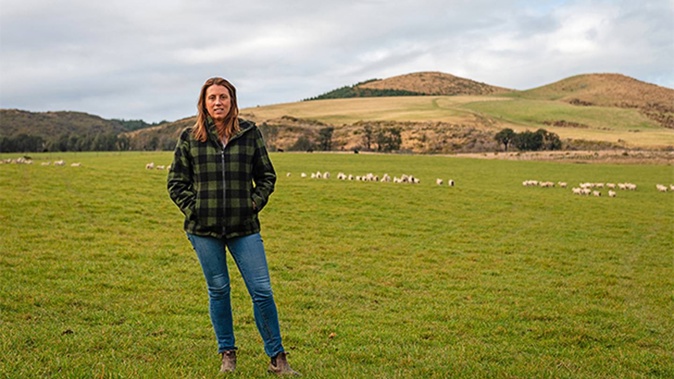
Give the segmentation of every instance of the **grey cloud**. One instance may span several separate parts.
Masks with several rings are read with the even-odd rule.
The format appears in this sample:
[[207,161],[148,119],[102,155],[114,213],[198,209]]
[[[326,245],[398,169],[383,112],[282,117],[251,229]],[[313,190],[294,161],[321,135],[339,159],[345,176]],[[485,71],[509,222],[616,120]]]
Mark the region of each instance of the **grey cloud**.
[[[206,78],[216,75],[228,77],[238,87],[241,107],[296,101],[363,80],[427,70],[441,71],[509,88],[526,89],[584,72],[619,72],[670,87],[674,85],[671,68],[673,46],[670,22],[674,17],[672,1],[662,0],[650,1],[644,4],[625,1],[405,0],[398,1],[362,0],[327,1],[293,0],[278,2],[253,0],[225,6],[217,0],[92,2],[88,0],[39,1],[1,0],[0,25],[0,107],[34,110],[77,110],[112,118],[141,118],[147,121],[174,120],[194,114],[197,91]],[[587,21],[592,24],[578,32],[568,24],[586,13],[598,16]]]

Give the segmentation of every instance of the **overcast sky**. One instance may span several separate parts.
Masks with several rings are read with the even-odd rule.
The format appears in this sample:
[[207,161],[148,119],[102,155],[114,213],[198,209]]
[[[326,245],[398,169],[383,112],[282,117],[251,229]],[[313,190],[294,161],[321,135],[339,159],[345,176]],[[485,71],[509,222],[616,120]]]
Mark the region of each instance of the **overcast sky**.
[[172,121],[195,114],[199,88],[208,77],[224,76],[237,87],[240,107],[294,102],[366,80],[423,71],[439,71],[490,84],[521,90],[541,86],[576,74],[608,72],[624,74],[648,82],[674,89],[674,0],[316,0],[124,0],[104,1],[80,0],[0,0],[0,108],[15,108],[32,111],[80,111],[111,119],[142,119],[148,122]]

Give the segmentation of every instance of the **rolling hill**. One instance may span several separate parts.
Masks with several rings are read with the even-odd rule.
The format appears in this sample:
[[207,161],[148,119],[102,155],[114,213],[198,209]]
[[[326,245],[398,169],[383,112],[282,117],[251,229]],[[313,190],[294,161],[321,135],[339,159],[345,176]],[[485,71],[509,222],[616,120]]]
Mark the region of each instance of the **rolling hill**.
[[[401,151],[417,153],[445,153],[494,151],[500,149],[493,137],[500,129],[510,128],[518,132],[543,128],[558,135],[564,140],[566,149],[602,149],[611,148],[674,149],[674,90],[644,82],[619,74],[590,74],[574,76],[543,86],[524,91],[511,90],[438,72],[420,72],[383,79],[372,80],[333,91],[328,98],[242,109],[241,116],[256,122],[264,132],[271,150],[300,150],[317,145],[322,133],[329,132],[332,139],[332,150],[368,150],[372,148],[370,131],[397,130],[402,138]],[[35,133],[56,135],[111,131],[129,141],[127,147],[137,150],[171,149],[180,129],[195,122],[195,116],[133,131],[123,128],[118,122],[75,112],[57,112],[35,113],[13,110],[0,110],[1,121],[0,136]]]
[[561,101],[580,106],[600,106],[638,109],[650,118],[668,128],[674,128],[674,90],[649,83],[643,82],[630,77],[618,74],[588,74],[575,76],[544,86],[512,94],[521,98],[532,99]]
[[501,94],[513,91],[512,90],[475,81],[440,72],[420,72],[392,77],[387,79],[371,81],[357,86],[363,89],[370,89],[385,90],[387,89],[409,91],[426,95],[442,95],[446,96],[463,95],[482,95]]

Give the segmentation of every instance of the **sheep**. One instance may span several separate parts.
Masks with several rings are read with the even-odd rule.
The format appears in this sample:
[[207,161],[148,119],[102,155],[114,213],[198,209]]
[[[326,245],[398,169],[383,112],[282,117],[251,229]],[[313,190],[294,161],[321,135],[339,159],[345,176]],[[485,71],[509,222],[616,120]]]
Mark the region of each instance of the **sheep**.
[[443,180],[439,178],[436,178],[436,183],[437,185],[441,185],[443,184]]
[[145,167],[146,169],[151,170],[149,169],[154,169],[155,165],[154,166],[154,162],[149,162],[151,163],[147,163]]
[[392,179],[391,178],[386,172],[382,177],[382,182],[391,182]]
[[670,184],[670,191],[674,191],[674,184]]
[[155,168],[158,170],[163,170],[165,169],[165,165],[157,165]]
[[608,192],[608,196],[611,197],[616,197],[616,192],[612,190],[609,190]]
[[342,180],[346,180],[347,178],[346,174],[342,173],[344,172],[339,172],[337,176],[337,179]]
[[560,187],[561,188],[567,188],[567,183],[565,182],[560,182],[562,181],[558,182],[558,184]]
[[572,193],[578,195],[582,195],[582,189],[578,187],[574,187],[573,189],[572,187]]
[[41,166],[48,166],[52,163],[50,162],[43,162],[42,161]]
[[301,179],[302,178],[306,178],[307,176],[307,174],[303,172],[300,174]]
[[65,165],[65,161],[63,160],[57,160],[56,162],[55,160],[53,164],[56,166],[63,166]]
[[331,172],[326,172],[324,173],[323,174],[323,179],[329,179],[331,174],[329,173]]
[[614,189],[616,188],[616,184],[614,183],[606,183],[606,187],[610,189]]
[[69,166],[74,167],[80,167],[81,165],[81,163],[79,162],[75,162],[77,163],[73,163]]
[[455,186],[455,183],[453,179],[449,179],[448,182],[448,186],[453,187]]
[[599,191],[595,191],[597,190],[593,191],[592,190],[592,195],[598,197],[602,196],[601,195],[601,192]]
[[286,177],[290,177],[291,175],[290,171],[289,173],[288,171],[286,174]]
[[660,192],[667,192],[668,188],[667,186],[660,184],[656,184],[656,189]]

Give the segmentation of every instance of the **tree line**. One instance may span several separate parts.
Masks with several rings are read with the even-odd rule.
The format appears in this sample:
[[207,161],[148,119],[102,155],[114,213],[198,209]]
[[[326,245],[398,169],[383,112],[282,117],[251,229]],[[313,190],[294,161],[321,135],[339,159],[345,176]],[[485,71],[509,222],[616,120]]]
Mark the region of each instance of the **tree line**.
[[52,138],[46,139],[40,136],[32,135],[22,133],[15,136],[0,137],[0,152],[42,152],[91,151],[122,151],[129,150],[130,140],[128,137],[114,133],[106,133],[82,135],[71,133],[65,133]]
[[509,128],[505,128],[498,132],[494,137],[496,141],[504,146],[504,150],[507,151],[509,147],[513,147],[520,151],[560,150],[562,147],[562,143],[558,135],[543,129],[538,129],[536,132],[526,131],[518,133]]

